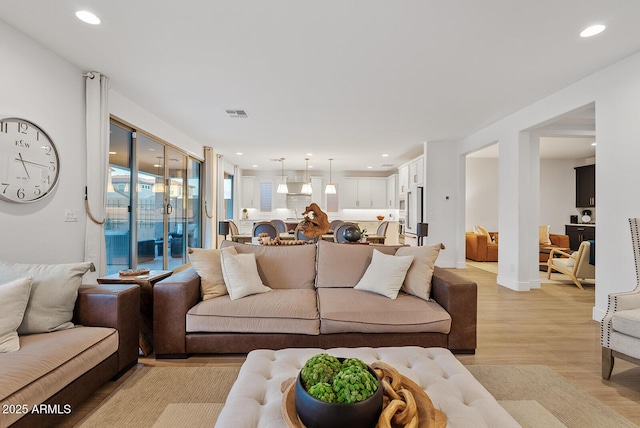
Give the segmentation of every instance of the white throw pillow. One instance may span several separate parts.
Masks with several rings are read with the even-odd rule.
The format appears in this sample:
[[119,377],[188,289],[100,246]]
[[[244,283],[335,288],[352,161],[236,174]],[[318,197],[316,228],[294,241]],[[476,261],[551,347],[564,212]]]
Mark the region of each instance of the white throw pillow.
[[223,249],[209,249],[191,248],[189,251],[189,260],[201,279],[201,292],[202,300],[206,300],[228,294],[223,275],[221,261],[221,252],[228,252],[232,254],[237,254],[235,247],[227,247]]
[[29,276],[33,277],[29,301],[21,324],[18,330],[18,334],[28,334],[41,333],[73,328],[72,317],[83,275],[94,265],[90,262],[63,264],[23,264],[4,261],[0,261],[0,284]]
[[261,280],[258,273],[255,255],[254,253],[238,254],[234,254],[223,250],[221,254],[223,278],[230,298],[232,300],[236,300],[249,295],[271,291],[271,288],[264,285]]
[[404,280],[408,270],[413,260],[414,256],[400,256],[388,255],[374,249],[371,262],[360,281],[355,285],[354,289],[367,291],[383,295],[392,299],[396,299]]
[[431,283],[435,265],[440,250],[445,247],[440,243],[434,245],[414,247],[400,247],[396,253],[396,257],[412,255],[414,258],[405,278],[402,288],[405,292],[425,300],[430,300]]
[[32,277],[27,277],[10,282],[6,284],[0,284],[0,353],[16,351],[20,349],[20,344],[17,330],[21,323],[26,309],[32,284]]

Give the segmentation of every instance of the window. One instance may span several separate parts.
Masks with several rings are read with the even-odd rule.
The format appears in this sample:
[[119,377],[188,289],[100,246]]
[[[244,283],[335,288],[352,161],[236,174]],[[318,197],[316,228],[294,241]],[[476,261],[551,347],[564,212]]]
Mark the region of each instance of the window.
[[272,212],[272,202],[273,182],[260,182],[260,212]]
[[201,187],[202,162],[152,136],[112,120],[110,129],[109,174],[107,185],[107,203],[105,229],[107,253],[107,272],[111,274],[123,269],[144,267],[156,270],[172,269],[186,263],[188,247],[200,247],[202,242]]

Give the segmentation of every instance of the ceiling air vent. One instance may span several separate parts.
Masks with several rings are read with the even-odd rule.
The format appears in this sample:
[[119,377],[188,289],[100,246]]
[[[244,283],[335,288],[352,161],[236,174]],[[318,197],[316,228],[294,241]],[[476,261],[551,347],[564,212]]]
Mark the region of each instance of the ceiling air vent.
[[394,164],[382,164],[381,167],[385,168],[389,168],[394,166]]
[[246,111],[244,110],[225,110],[225,112],[229,117],[234,118],[248,118],[248,115]]

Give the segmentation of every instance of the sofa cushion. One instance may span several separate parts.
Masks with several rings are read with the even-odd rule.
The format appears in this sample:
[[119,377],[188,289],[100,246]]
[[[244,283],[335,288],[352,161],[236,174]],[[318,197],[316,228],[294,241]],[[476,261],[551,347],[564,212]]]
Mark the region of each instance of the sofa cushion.
[[550,225],[547,225],[543,226],[539,226],[539,244],[542,245],[551,245],[552,243],[549,235]]
[[188,311],[186,318],[186,332],[227,332],[250,333],[290,333],[319,335],[319,317],[315,290],[303,289],[274,289],[268,293],[253,295],[233,301],[226,295],[200,302]]
[[372,260],[360,281],[355,285],[354,289],[376,293],[392,299],[396,298],[406,276],[408,270],[413,260],[413,255],[400,257],[391,255],[387,255],[377,250],[373,250]]
[[0,353],[17,351],[21,348],[17,330],[22,321],[29,297],[32,281],[32,277],[27,277],[4,284],[0,284]]
[[72,321],[73,311],[83,276],[92,266],[91,262],[64,264],[23,264],[4,261],[0,261],[0,283],[6,282],[32,275],[33,279],[29,300],[22,323],[18,329],[18,334],[30,334],[55,331],[74,327]]
[[402,288],[405,292],[425,300],[429,300],[431,287],[431,282],[435,266],[435,262],[443,245],[439,243],[434,245],[413,247],[400,247],[396,253],[396,256],[412,255],[414,258],[405,278]]
[[227,294],[227,290],[223,276],[221,262],[221,251],[225,251],[234,254],[238,254],[233,246],[222,249],[211,249],[189,248],[189,260],[201,279],[201,298],[205,300]]
[[225,240],[220,247],[224,248],[233,246],[239,254],[251,253],[255,254],[259,274],[263,284],[273,289],[289,289],[302,288],[313,289],[316,275],[316,250],[315,245],[267,246],[243,244]]
[[255,254],[233,254],[227,251],[222,251],[221,256],[222,271],[226,287],[231,300],[236,300],[250,295],[268,292],[272,289],[267,287],[262,283],[258,272],[255,258]]
[[320,310],[321,326],[320,330],[321,334],[354,332],[369,333],[411,333],[426,332],[449,333],[451,325],[451,317],[443,308],[434,301],[427,301],[401,292],[394,301],[380,295],[357,290],[350,288],[320,288],[318,292],[318,305]]
[[362,245],[355,245],[329,242],[321,240],[317,245],[318,251],[316,287],[320,288],[333,287],[339,288],[344,287],[354,287],[362,277],[367,269],[371,261],[374,249],[386,254],[394,255],[400,246]]
[[[118,350],[118,333],[116,329],[97,327],[78,327],[50,333],[34,334],[21,337],[21,349],[17,352],[0,354],[0,405],[24,403],[31,407],[41,403],[110,356]],[[22,415],[3,415],[9,425]]]
[[640,338],[640,309],[634,309],[630,310],[616,311],[612,318],[612,326],[613,330],[635,338]]

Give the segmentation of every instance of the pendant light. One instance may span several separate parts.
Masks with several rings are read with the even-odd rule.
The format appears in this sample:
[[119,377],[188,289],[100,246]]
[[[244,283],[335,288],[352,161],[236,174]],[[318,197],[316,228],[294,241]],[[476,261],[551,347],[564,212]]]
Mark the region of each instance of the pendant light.
[[282,182],[278,185],[277,192],[277,193],[284,194],[288,193],[288,187],[285,180],[284,171],[284,162],[285,158],[280,158],[280,160],[282,168],[282,173],[281,178]]
[[310,183],[308,169],[308,164],[309,158],[305,158],[306,167],[305,168],[306,172],[305,176],[306,178],[301,190],[301,193],[306,194],[312,194],[312,187]]
[[335,185],[332,180],[332,163],[333,159],[331,158],[329,159],[330,163],[330,178],[325,188],[325,194],[337,194]]

